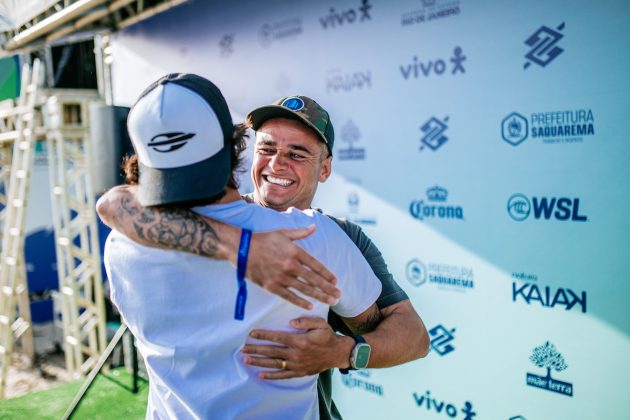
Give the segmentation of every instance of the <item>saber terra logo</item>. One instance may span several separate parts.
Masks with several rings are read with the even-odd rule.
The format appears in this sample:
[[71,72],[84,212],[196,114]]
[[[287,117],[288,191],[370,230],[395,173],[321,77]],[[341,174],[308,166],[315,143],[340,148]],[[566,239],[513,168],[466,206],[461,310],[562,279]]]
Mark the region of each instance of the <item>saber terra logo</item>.
[[573,384],[557,380],[551,377],[551,371],[554,370],[558,372],[564,371],[568,366],[562,354],[557,351],[554,345],[548,341],[543,345],[539,346],[534,349],[529,359],[533,363],[540,368],[545,368],[547,372],[546,376],[541,376],[528,372],[526,376],[526,383],[530,386],[539,388],[571,397],[573,396]]

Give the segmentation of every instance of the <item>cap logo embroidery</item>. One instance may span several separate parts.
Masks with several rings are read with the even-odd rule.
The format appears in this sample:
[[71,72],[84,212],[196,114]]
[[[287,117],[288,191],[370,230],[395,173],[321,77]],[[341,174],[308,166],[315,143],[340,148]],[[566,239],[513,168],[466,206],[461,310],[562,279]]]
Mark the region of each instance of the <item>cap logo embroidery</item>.
[[163,153],[168,153],[179,149],[186,145],[189,139],[197,135],[194,133],[172,132],[170,133],[162,133],[157,135],[152,138],[148,144],[149,147],[158,152]]
[[286,98],[282,103],[281,106],[283,106],[294,111],[298,111],[304,108],[304,101],[301,99],[297,97]]

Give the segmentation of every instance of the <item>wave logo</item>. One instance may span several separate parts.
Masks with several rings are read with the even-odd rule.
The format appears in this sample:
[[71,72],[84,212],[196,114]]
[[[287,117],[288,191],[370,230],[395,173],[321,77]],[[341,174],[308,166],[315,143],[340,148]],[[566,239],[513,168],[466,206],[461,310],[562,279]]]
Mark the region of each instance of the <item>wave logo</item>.
[[[473,420],[477,413],[473,409],[473,405],[470,401],[466,401],[463,406],[458,410],[455,404],[444,401],[440,401],[431,395],[431,391],[427,390],[424,394],[413,393],[413,397],[416,403],[419,408],[426,408],[427,411],[434,411],[439,414],[444,413],[451,418],[459,418],[463,420]],[[462,416],[459,416],[460,412]]]
[[556,380],[551,377],[551,371],[554,370],[558,372],[565,370],[568,366],[562,354],[557,351],[554,345],[548,341],[543,345],[539,346],[534,349],[529,359],[533,363],[540,368],[546,368],[547,372],[546,376],[541,376],[527,372],[526,381],[527,385],[540,388],[549,391],[554,392],[571,397],[573,396],[573,385],[570,383]]
[[448,127],[447,122],[448,124],[449,117],[447,116],[442,120],[432,117],[423,124],[420,128],[421,131],[424,135],[421,140],[420,150],[424,150],[425,146],[434,151],[440,148],[445,143],[448,141],[448,137],[444,134]]
[[522,221],[527,219],[531,211],[531,204],[529,200],[525,195],[521,194],[515,194],[509,198],[507,206],[508,213],[513,220],[518,221]]
[[544,68],[564,51],[561,47],[557,46],[557,43],[565,36],[560,32],[565,28],[565,24],[563,21],[555,30],[543,25],[532,35],[524,43],[532,48],[524,57],[528,60],[524,65],[524,69],[528,69],[532,62]]
[[517,146],[528,138],[528,122],[526,118],[520,114],[515,112],[512,112],[502,120],[501,129],[502,139],[513,146]]

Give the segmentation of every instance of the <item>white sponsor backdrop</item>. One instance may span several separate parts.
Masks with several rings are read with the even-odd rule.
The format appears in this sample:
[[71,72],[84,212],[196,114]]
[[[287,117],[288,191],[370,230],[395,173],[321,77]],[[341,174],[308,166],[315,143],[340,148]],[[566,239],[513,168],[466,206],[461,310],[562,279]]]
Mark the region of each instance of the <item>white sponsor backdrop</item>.
[[336,129],[334,176],[320,188],[316,204],[332,214],[357,220],[383,251],[393,275],[410,296],[433,336],[432,352],[426,359],[392,369],[371,370],[335,380],[335,398],[346,418],[569,419],[628,418],[626,403],[630,382],[630,318],[625,302],[629,296],[629,164],[630,58],[630,6],[626,1],[523,2],[436,0],[380,1],[193,1],[115,35],[113,43],[115,102],[129,106],[145,86],[167,72],[195,72],[218,83],[238,119],[253,108],[290,94],[310,95],[330,111]]

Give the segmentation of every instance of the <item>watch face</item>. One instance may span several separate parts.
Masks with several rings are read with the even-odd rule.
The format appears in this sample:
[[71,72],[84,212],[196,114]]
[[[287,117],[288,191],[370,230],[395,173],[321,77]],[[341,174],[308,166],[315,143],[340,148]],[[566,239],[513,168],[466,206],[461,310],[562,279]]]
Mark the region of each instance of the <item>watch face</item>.
[[355,369],[363,369],[367,367],[370,358],[371,348],[369,344],[365,343],[360,343],[355,346],[354,351],[354,357],[352,361],[352,364]]

